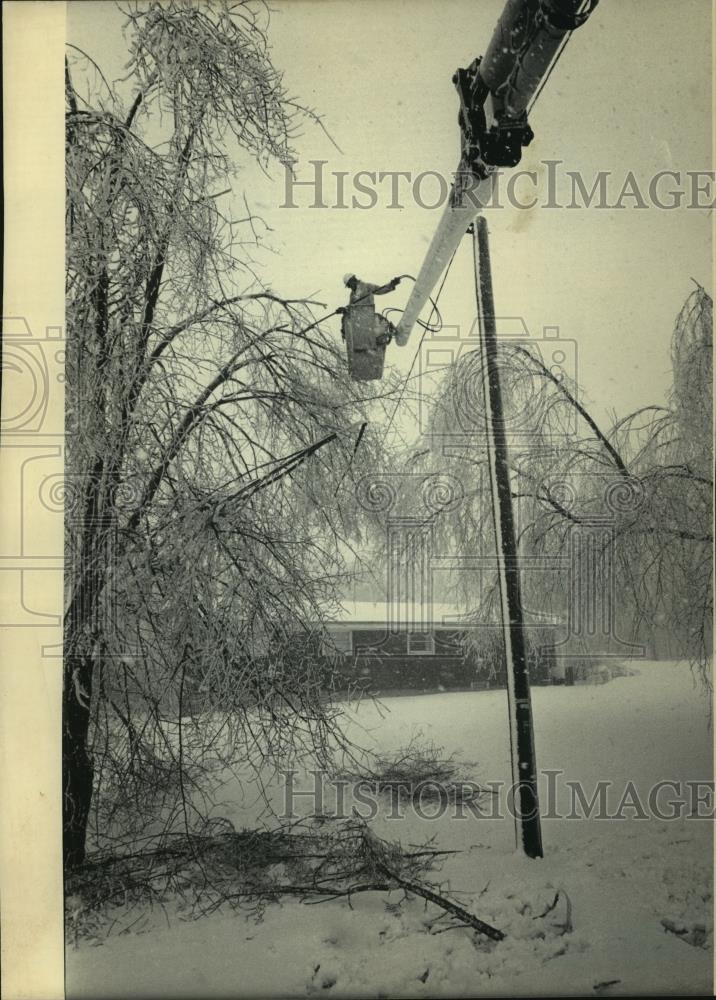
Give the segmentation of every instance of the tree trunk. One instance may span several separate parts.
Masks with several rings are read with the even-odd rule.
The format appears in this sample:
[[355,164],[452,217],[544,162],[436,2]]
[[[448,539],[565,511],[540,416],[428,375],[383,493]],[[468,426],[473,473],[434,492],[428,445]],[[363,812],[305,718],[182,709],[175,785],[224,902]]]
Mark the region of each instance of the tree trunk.
[[93,788],[93,765],[87,747],[90,718],[90,704],[92,684],[92,659],[88,656],[71,655],[66,658],[64,671],[62,753],[63,811],[63,859],[65,871],[78,867],[84,861],[88,820]]

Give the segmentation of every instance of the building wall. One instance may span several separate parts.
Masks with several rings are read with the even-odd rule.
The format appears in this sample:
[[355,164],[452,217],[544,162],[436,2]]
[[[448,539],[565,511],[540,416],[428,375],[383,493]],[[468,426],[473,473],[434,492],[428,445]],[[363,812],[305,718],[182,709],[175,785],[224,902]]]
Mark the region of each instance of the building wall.
[[[332,670],[333,687],[338,690],[358,688],[377,693],[399,690],[470,690],[506,686],[504,655],[501,649],[501,636],[497,630],[486,630],[484,645],[477,639],[466,645],[464,634],[457,631],[437,629],[434,636],[433,652],[417,653],[408,651],[409,636],[404,632],[387,636],[383,629],[357,628],[351,630],[350,650],[339,657]],[[532,683],[549,683],[553,658],[544,649],[538,654],[536,641],[530,644],[528,659]]]

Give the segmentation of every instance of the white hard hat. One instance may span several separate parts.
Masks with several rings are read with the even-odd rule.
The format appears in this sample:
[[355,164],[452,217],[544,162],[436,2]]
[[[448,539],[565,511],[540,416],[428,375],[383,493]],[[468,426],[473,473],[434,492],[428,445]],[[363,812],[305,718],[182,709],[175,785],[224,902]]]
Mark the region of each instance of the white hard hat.
[[347,273],[343,275],[343,283],[347,286],[352,279],[356,277],[354,273],[350,272]]

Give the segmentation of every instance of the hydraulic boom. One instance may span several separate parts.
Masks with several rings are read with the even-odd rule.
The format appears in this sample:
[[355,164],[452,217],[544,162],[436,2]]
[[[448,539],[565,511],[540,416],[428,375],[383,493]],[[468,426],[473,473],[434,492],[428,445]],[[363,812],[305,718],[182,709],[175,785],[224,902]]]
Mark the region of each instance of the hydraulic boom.
[[395,334],[395,342],[402,346],[406,344],[413,328],[433,289],[468,228],[491,198],[495,172],[498,168],[516,166],[520,161],[522,149],[531,142],[533,135],[528,119],[528,112],[573,30],[583,25],[597,5],[598,0],[507,0],[485,55],[477,58],[466,69],[458,69],[453,78],[460,100],[461,157],[450,196]]

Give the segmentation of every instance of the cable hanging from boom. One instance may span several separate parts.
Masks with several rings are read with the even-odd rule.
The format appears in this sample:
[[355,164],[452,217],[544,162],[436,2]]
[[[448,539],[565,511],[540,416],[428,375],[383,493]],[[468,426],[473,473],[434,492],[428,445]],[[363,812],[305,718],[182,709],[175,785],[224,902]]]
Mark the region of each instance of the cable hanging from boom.
[[441,294],[446,282],[456,253],[454,253],[446,269],[439,289],[435,299],[430,299],[433,309],[430,315],[431,319],[433,312],[437,313],[440,325],[436,328],[430,327],[429,323],[418,322],[423,328],[423,332],[411,362],[408,372],[403,381],[399,398],[394,408],[387,426],[383,434],[383,440],[385,440],[393,424],[396,415],[404,397],[406,386],[412,375],[413,370],[421,348],[427,334],[438,332],[442,327],[442,318],[438,308],[438,304]]

